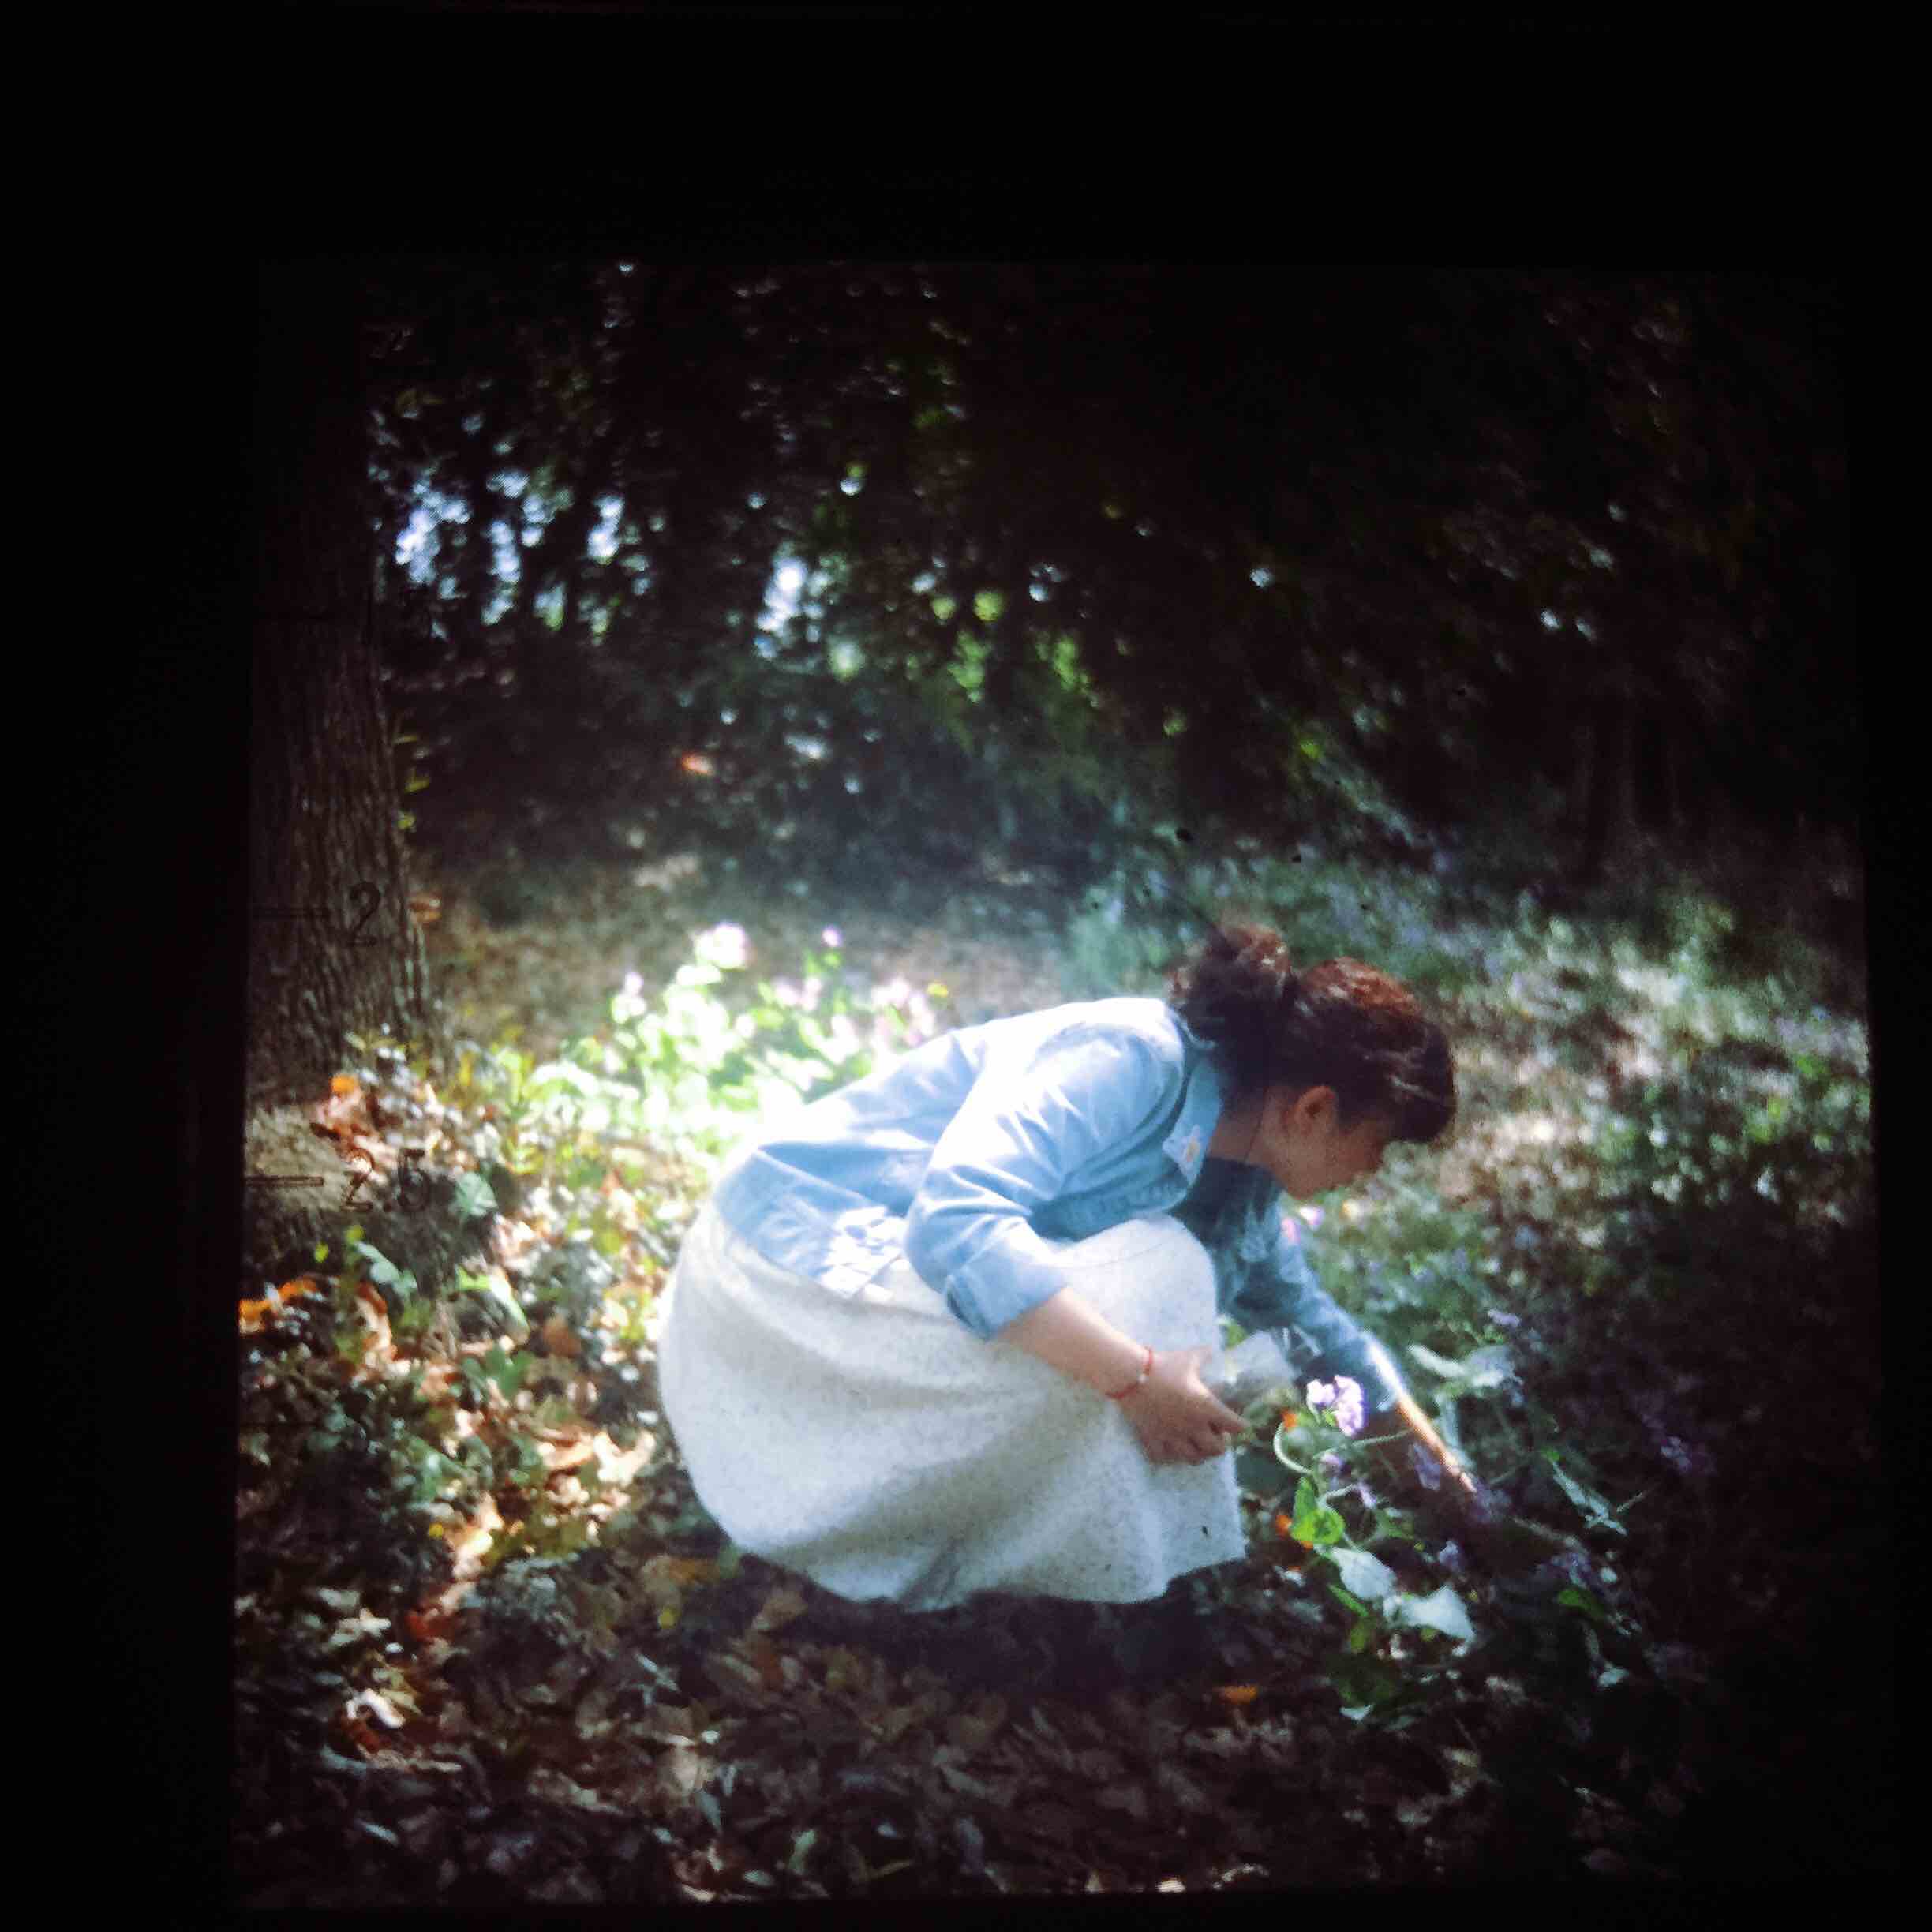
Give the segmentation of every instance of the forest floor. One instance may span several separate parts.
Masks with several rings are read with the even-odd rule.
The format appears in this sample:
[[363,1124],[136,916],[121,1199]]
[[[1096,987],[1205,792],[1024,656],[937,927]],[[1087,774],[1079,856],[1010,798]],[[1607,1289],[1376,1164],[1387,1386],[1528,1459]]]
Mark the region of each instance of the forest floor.
[[[1705,1626],[1651,1621],[1658,1695],[1597,1721],[1586,1758],[1548,1741],[1561,1719],[1501,1674],[1477,1702],[1440,1703],[1398,1729],[1352,1720],[1325,1673],[1336,1634],[1321,1566],[1251,1502],[1249,1558],[1190,1583],[1212,1636],[1170,1668],[1136,1653],[1132,1620],[1088,1606],[1072,1622],[1019,1601],[912,1618],[885,1606],[850,1605],[724,1544],[692,1492],[652,1397],[647,1317],[613,1345],[553,1312],[506,1378],[498,1345],[447,1318],[410,1334],[366,1281],[245,1306],[238,1620],[237,1896],[250,1906],[582,1904],[1296,1890],[1312,1886],[1749,1875],[1762,1822],[1726,1794],[1789,1781],[1838,1735],[1749,1715],[1813,1639],[1807,1631],[1728,1677]],[[567,917],[504,927],[483,915],[463,879],[451,873],[413,882],[442,900],[429,942],[438,986],[464,1032],[489,1041],[512,1026],[537,1058],[606,1025],[610,992],[634,971],[653,992],[687,954],[691,934],[674,919],[640,930],[635,879],[585,879]],[[830,919],[873,980],[944,984],[955,1024],[1064,998],[1049,938],[903,923],[823,904],[743,917],[758,960],[787,972]],[[489,1491],[399,1547],[397,1513],[379,1491],[395,1466],[399,1409],[489,1443],[499,1477]],[[1796,1574],[1762,1578],[1761,1621],[1806,1586]],[[1690,1571],[1683,1550],[1650,1554],[1653,1595]],[[453,1102],[418,1092],[458,1144],[466,1122]],[[534,1208],[505,1237],[508,1249],[545,1243]],[[1487,1193],[1477,1151],[1458,1191]],[[337,1114],[374,1099],[338,1094]]]

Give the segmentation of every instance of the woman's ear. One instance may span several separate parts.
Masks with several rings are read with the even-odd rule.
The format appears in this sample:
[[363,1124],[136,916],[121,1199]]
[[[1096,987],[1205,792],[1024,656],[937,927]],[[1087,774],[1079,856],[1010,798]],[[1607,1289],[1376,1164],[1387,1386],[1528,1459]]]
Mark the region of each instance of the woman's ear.
[[1337,1118],[1337,1097],[1332,1088],[1318,1085],[1306,1088],[1294,1096],[1282,1121],[1285,1128],[1291,1125],[1304,1134],[1315,1133],[1335,1124]]

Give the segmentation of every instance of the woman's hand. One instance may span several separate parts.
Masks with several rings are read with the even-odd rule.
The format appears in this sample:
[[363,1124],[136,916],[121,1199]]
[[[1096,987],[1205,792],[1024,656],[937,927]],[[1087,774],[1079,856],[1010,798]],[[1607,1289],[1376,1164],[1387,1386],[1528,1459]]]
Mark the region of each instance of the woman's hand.
[[1199,1379],[1197,1366],[1215,1352],[1204,1347],[1156,1354],[1145,1381],[1120,1402],[1151,1462],[1206,1463],[1226,1451],[1229,1438],[1246,1432],[1243,1419],[1216,1398]]

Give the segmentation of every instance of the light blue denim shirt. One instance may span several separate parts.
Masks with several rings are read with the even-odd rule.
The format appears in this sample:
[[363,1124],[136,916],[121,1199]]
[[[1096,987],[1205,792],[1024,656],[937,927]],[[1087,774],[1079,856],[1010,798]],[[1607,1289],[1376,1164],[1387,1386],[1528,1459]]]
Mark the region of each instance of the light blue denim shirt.
[[1248,1330],[1275,1329],[1300,1374],[1354,1376],[1371,1408],[1387,1407],[1399,1385],[1380,1348],[1321,1290],[1272,1176],[1264,1169],[1207,1156],[1225,1097],[1208,1046],[1160,999],[1119,997],[1022,1014],[941,1035],[876,1073],[805,1107],[773,1137],[735,1156],[713,1196],[722,1219],[769,1262],[852,1295],[901,1252],[967,1327],[986,1339],[1066,1286],[1053,1247],[1140,1216],[1170,1212],[1201,1240],[1215,1264],[1219,1308]]

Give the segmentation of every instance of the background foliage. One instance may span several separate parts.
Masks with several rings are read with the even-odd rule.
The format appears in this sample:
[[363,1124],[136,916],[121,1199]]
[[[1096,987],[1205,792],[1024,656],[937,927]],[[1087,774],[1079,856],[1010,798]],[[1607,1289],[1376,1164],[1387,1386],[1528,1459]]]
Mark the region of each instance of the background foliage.
[[[674,850],[703,831],[752,884],[908,874],[1083,886],[1127,830],[1163,811],[1220,848],[1242,834],[1391,847],[1509,826],[1543,844],[1542,871],[1600,874],[1624,819],[1685,837],[1729,813],[1779,827],[1855,826],[1860,736],[1844,650],[1848,605],[1838,295],[1833,286],[1761,278],[937,268],[651,270],[628,263],[561,263],[511,279],[460,264],[422,264],[373,290],[376,523],[384,556],[407,551],[382,582],[391,694],[445,799],[434,836],[453,839],[467,807],[498,837],[581,850],[627,836]],[[770,602],[783,567],[799,572],[796,608]]]

